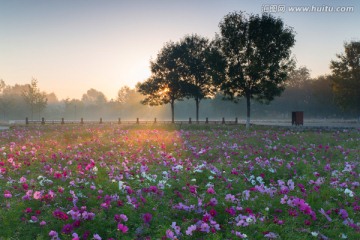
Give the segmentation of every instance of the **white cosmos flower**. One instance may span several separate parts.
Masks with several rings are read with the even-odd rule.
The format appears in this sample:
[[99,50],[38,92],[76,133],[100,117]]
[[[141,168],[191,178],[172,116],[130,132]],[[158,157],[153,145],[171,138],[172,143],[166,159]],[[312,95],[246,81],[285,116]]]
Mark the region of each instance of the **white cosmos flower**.
[[119,190],[124,190],[126,186],[123,181],[119,181]]
[[351,189],[346,188],[344,192],[346,194],[350,196],[351,197],[355,196],[354,195],[353,191],[349,190]]
[[317,232],[311,232],[311,235],[315,237],[317,237],[319,233]]

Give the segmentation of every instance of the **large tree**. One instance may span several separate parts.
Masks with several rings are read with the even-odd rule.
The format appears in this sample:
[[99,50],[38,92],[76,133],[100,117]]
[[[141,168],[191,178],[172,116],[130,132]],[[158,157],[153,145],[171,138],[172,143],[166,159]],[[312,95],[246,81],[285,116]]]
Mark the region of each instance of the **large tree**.
[[350,42],[344,44],[345,52],[341,54],[336,55],[338,59],[337,61],[335,60],[331,61],[330,67],[332,71],[332,76],[331,76],[333,85],[332,86],[335,97],[336,102],[344,109],[359,114],[360,112],[360,42]]
[[192,86],[187,89],[187,96],[195,99],[196,106],[196,121],[199,121],[199,105],[201,100],[204,99],[214,97],[217,89],[214,82],[219,82],[224,76],[225,62],[217,47],[206,38],[196,35],[187,36],[180,40],[179,44],[181,48],[181,53],[180,64],[182,65],[181,69],[185,71],[180,73],[182,78]]
[[31,118],[33,121],[33,114],[35,109],[38,109],[39,115],[39,119],[40,117],[40,112],[46,108],[47,102],[46,93],[40,91],[39,86],[38,88],[38,83],[37,79],[32,78],[31,83],[27,85],[27,89],[22,92],[22,95],[26,103],[30,106],[31,114]]
[[167,42],[158,54],[156,60],[150,61],[151,75],[147,80],[137,85],[137,89],[141,94],[145,95],[145,99],[140,102],[143,104],[154,106],[161,105],[170,103],[171,107],[172,121],[174,124],[174,105],[176,100],[182,100],[186,95],[187,90],[191,87],[182,77],[181,73],[185,71],[181,63],[181,47],[173,42]]
[[241,12],[233,12],[225,16],[219,24],[220,34],[218,37],[222,52],[226,59],[227,64],[226,75],[226,79],[220,83],[221,88],[229,99],[237,102],[241,97],[246,97],[247,117],[246,127],[249,128],[250,124],[250,100],[254,99],[262,103],[268,103],[273,100],[275,96],[279,96],[285,88],[285,82],[289,71],[293,66],[290,49],[294,46],[295,42],[294,33],[292,29],[284,25],[283,21],[268,14],[258,15],[247,15]]

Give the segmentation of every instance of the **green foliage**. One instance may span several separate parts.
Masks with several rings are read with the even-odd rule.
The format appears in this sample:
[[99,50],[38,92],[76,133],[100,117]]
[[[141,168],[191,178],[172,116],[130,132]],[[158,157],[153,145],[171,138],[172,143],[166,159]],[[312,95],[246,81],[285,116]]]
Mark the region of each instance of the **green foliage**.
[[39,114],[39,120],[41,111],[45,109],[47,105],[47,99],[46,94],[45,92],[41,92],[37,85],[38,83],[37,79],[32,79],[30,84],[28,86],[27,90],[23,91],[22,95],[26,103],[30,106],[31,114],[31,119],[33,119],[33,114],[35,109],[37,109]]
[[175,100],[182,100],[186,95],[186,89],[191,88],[190,84],[182,79],[183,66],[179,64],[182,52],[180,46],[172,42],[167,42],[158,54],[156,60],[151,62],[151,77],[144,82],[137,85],[137,89],[141,94],[145,95],[145,99],[141,101],[144,104],[154,106],[171,103],[172,119],[174,123],[174,104]]
[[195,99],[196,105],[196,120],[199,121],[199,105],[201,100],[207,98],[214,97],[217,90],[215,83],[224,78],[225,63],[224,59],[216,46],[214,42],[209,42],[209,40],[203,37],[196,35],[189,35],[180,40],[178,44],[182,50],[182,54],[178,64],[182,66],[181,78],[191,85],[185,89],[187,96]]
[[255,98],[257,101],[266,103],[273,100],[275,96],[279,96],[284,89],[285,83],[288,73],[293,68],[293,63],[290,57],[291,53],[290,49],[295,44],[294,33],[292,29],[285,26],[282,20],[265,14],[261,16],[257,15],[251,15],[249,16],[244,13],[233,12],[225,16],[219,25],[220,29],[220,34],[218,41],[227,63],[226,72],[226,79],[219,82],[221,88],[230,99],[236,102],[242,97],[247,98],[247,117],[250,118],[250,99]]
[[360,87],[360,42],[350,42],[344,44],[344,53],[337,55],[338,60],[332,60],[330,67],[332,70],[332,75],[333,89],[336,98],[336,102],[344,109],[346,109],[356,113],[360,113],[360,95],[359,91]]

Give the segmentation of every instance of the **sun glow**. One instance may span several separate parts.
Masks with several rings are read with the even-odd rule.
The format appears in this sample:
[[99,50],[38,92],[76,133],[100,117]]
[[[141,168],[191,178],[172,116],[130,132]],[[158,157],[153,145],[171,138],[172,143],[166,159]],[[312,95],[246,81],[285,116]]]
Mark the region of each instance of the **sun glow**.
[[166,95],[169,91],[170,93],[170,89],[167,87],[166,87],[162,89],[157,93],[160,95]]

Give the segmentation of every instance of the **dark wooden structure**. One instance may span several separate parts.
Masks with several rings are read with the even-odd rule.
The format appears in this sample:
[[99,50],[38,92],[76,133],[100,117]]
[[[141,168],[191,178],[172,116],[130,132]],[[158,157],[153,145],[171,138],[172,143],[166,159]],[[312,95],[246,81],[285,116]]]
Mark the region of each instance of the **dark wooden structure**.
[[297,125],[295,126],[302,125],[303,125],[304,113],[303,111],[294,111],[296,112],[292,112],[292,125]]

